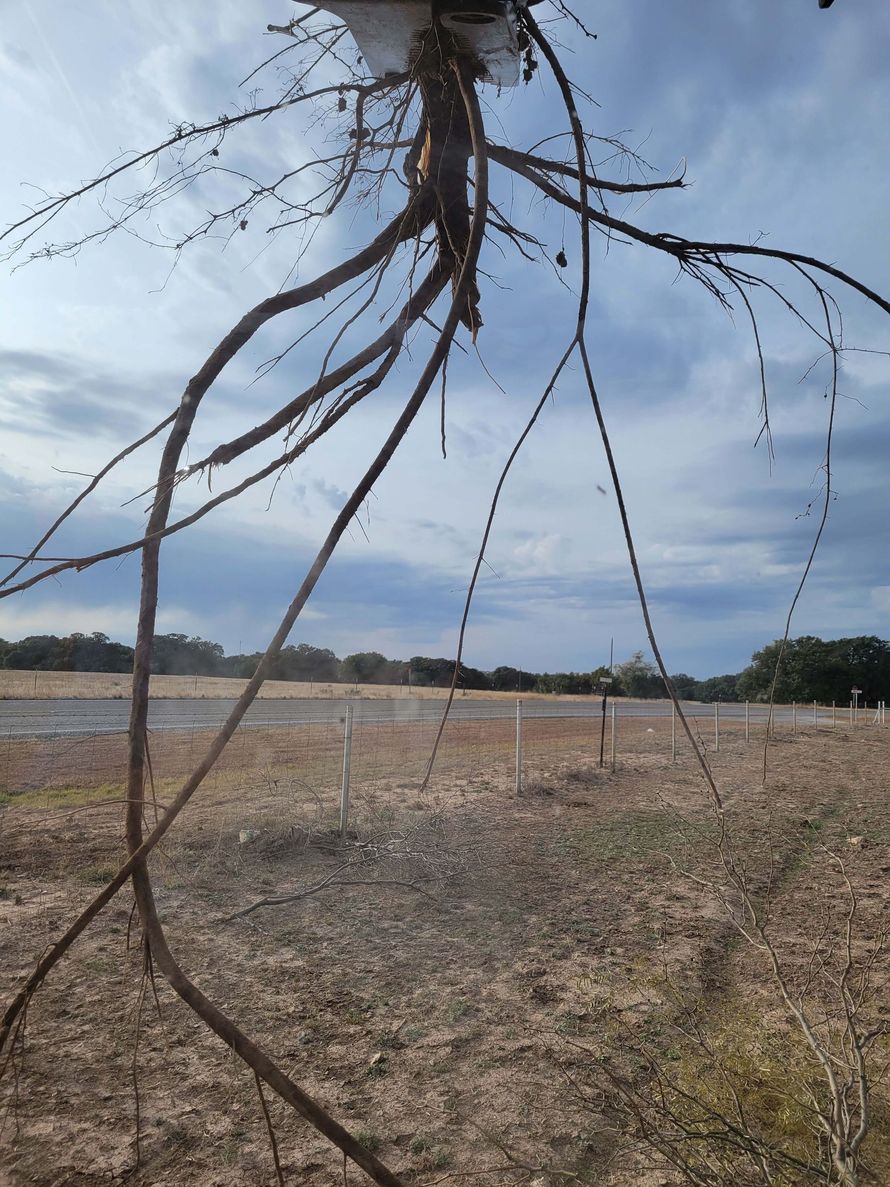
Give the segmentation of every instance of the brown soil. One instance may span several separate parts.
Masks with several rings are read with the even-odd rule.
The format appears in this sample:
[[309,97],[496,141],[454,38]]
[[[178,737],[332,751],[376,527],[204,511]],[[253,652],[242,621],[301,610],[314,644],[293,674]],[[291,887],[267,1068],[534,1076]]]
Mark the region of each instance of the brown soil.
[[[159,903],[173,949],[196,981],[300,1083],[409,1182],[541,1183],[656,1184],[675,1181],[623,1148],[607,1099],[582,1092],[593,1051],[602,1051],[604,1017],[638,1032],[666,1016],[669,988],[721,1004],[735,995],[775,1011],[762,963],[740,943],[712,894],[685,874],[710,869],[712,816],[688,751],[670,763],[669,723],[627,722],[615,773],[597,769],[589,738],[553,722],[531,740],[525,795],[514,798],[508,736],[491,722],[448,757],[429,794],[419,795],[417,769],[426,738],[392,732],[365,743],[366,767],[356,773],[352,842],[401,843],[399,862],[372,866],[362,876],[387,878],[386,885],[335,888],[225,924],[224,919],[268,894],[313,886],[343,863],[334,839],[337,740],[331,736],[322,780],[293,735],[240,740],[222,770],[173,831],[167,851],[153,863]],[[0,1084],[6,1110],[0,1140],[0,1183],[87,1187],[114,1182],[212,1187],[275,1183],[268,1140],[253,1080],[161,982],[140,1008],[141,963],[127,895],[121,893],[51,976],[28,1010],[26,1045]],[[761,747],[736,731],[725,734],[714,764],[753,877],[772,857],[775,934],[792,967],[804,959],[808,940],[846,901],[820,844],[841,853],[860,896],[860,929],[867,936],[886,924],[890,865],[890,740],[883,729],[780,735],[772,749],[768,787],[760,786]],[[0,995],[8,999],[38,956],[114,869],[122,854],[120,806],[84,802],[114,792],[122,755],[106,739],[72,777],[29,742],[8,755],[9,799],[0,816]],[[344,1182],[338,1154],[268,1094],[286,1182],[314,1187]],[[160,799],[204,739],[168,741],[154,758]],[[878,964],[874,983],[886,985],[886,970]],[[136,1085],[140,1160],[136,1165]],[[347,1182],[367,1181],[351,1166]]]

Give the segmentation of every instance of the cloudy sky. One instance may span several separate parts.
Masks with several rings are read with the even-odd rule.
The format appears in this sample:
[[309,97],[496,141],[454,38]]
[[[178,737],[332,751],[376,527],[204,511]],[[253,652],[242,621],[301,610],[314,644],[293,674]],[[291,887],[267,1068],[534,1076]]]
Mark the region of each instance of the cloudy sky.
[[[769,382],[776,461],[757,441],[760,394],[756,351],[744,309],[733,320],[701,289],[645,249],[596,239],[590,347],[668,667],[704,676],[743,667],[754,649],[778,635],[815,532],[822,486],[829,370],[819,342],[766,291],[755,297]],[[619,135],[665,177],[686,161],[688,188],[644,200],[616,198],[609,210],[650,229],[722,241],[761,241],[830,260],[881,292],[890,293],[890,9],[885,0],[840,0],[826,13],[812,0],[706,4],[699,0],[608,0],[583,7],[596,41],[562,26],[566,68],[600,106],[587,108],[588,127],[602,138]],[[65,470],[89,473],[174,408],[186,380],[242,312],[292,279],[301,244],[295,234],[268,235],[261,215],[241,235],[196,242],[175,261],[169,245],[235,192],[223,174],[123,232],[67,258],[3,267],[0,330],[0,479],[4,553],[26,549],[84,482]],[[392,656],[452,653],[465,589],[496,478],[572,329],[578,228],[495,170],[495,193],[514,218],[570,258],[565,274],[519,259],[497,235],[485,251],[480,355],[458,352],[449,372],[447,460],[440,455],[437,400],[425,408],[292,636],[339,652],[376,648]],[[238,84],[283,44],[263,31],[296,11],[290,0],[220,0],[215,4],[86,0],[78,6],[4,4],[0,44],[1,159],[0,224],[9,225],[43,192],[60,192],[94,175],[123,152],[152,146],[182,121],[204,122],[256,95],[261,105],[276,97],[282,78],[273,70]],[[645,646],[601,444],[577,371],[568,371],[507,483],[468,637],[465,659],[483,668],[506,662],[530,669],[587,669],[607,659],[612,636],[618,660]],[[387,389],[369,400],[273,489],[268,484],[164,547],[160,627],[214,638],[231,651],[262,648],[344,498],[397,415],[431,338],[423,331]],[[890,429],[888,357],[890,322],[861,298],[835,284],[847,345],[840,383],[831,514],[823,545],[795,618],[794,633],[890,635],[886,492]],[[207,396],[191,456],[249,427],[313,380],[326,343],[312,338],[258,383],[255,369],[312,324],[302,311],[263,331]],[[99,630],[132,641],[139,568],[135,557],[54,581],[0,602],[0,636]],[[51,555],[79,555],[138,536],[147,500],[127,501],[149,485],[158,454],[151,446],[113,476],[54,542]],[[310,160],[345,129],[297,108],[227,138],[222,165],[272,176]],[[543,67],[530,87],[483,94],[490,137],[523,148],[564,129],[563,117]],[[348,256],[390,212],[385,201],[378,212],[346,207],[320,224],[298,267],[301,280]],[[102,208],[85,198],[35,242],[74,240],[102,226]],[[771,266],[763,273],[812,320],[820,316],[817,298],[792,271]],[[629,176],[604,143],[601,173]],[[186,512],[203,497],[198,487],[181,491],[176,509]],[[137,177],[106,198],[136,190]]]

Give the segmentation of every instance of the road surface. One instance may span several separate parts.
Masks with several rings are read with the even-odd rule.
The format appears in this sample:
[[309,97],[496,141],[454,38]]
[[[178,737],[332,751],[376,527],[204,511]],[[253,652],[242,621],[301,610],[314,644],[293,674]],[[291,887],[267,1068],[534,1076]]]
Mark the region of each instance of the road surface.
[[[130,701],[122,699],[55,699],[51,700],[0,700],[0,738],[34,738],[46,736],[82,736],[126,732]],[[356,723],[392,723],[431,722],[439,720],[445,701],[433,699],[306,699],[264,699],[255,701],[246,715],[245,726],[289,726],[333,723],[344,719],[346,704],[352,704]],[[214,729],[220,727],[236,701],[225,699],[151,699],[148,724],[154,731],[173,730]],[[576,701],[524,700],[523,716],[554,718],[598,717],[602,711],[599,698]],[[454,720],[494,720],[515,718],[515,701],[507,699],[464,698],[457,696],[451,709]],[[671,713],[670,701],[629,702],[615,700],[618,717],[668,717]],[[689,717],[713,718],[714,706],[690,702],[683,705]],[[721,718],[744,718],[744,705],[727,703],[720,706]],[[765,720],[766,706],[751,707],[751,720]],[[811,721],[811,710],[799,707],[800,723]],[[778,719],[789,720],[792,712],[788,708],[775,711]],[[823,710],[819,720],[825,721],[828,710]]]

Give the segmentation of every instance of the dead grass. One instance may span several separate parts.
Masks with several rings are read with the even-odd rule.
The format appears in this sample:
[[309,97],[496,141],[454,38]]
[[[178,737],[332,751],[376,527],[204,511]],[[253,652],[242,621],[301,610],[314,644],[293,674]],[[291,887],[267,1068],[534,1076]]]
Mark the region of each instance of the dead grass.
[[[0,669],[0,699],[101,699],[129,699],[131,679],[128,674],[12,670]],[[270,680],[265,683],[258,694],[260,698],[307,698],[336,699],[357,697],[374,699],[385,698],[442,699],[447,695],[447,689],[329,682],[298,682]],[[221,677],[156,675],[151,678],[150,695],[155,698],[238,698],[245,687],[247,680]],[[461,697],[516,700],[518,693],[468,691],[457,694]],[[522,700],[588,700],[592,698],[569,695],[561,696],[523,692]]]
[[[618,770],[599,771],[588,722],[537,722],[528,746],[528,794],[513,797],[509,723],[486,723],[453,743],[429,796],[417,795],[417,771],[429,738],[413,727],[369,734],[357,748],[354,827],[361,836],[387,835],[440,821],[443,841],[462,853],[462,872],[430,899],[398,889],[341,890],[223,924],[218,921],[268,893],[316,883],[340,860],[329,834],[336,807],[338,736],[242,730],[228,763],[202,792],[154,865],[158,897],[174,949],[207,991],[411,1184],[471,1172],[480,1184],[514,1183],[522,1174],[476,1174],[506,1161],[501,1146],[552,1187],[566,1170],[592,1186],[665,1183],[622,1147],[601,1104],[581,1101],[569,1088],[584,1074],[587,1050],[624,1027],[642,1028],[691,1082],[702,1074],[669,1034],[664,970],[684,992],[714,1003],[709,1022],[731,1061],[752,1060],[766,1073],[781,1051],[731,1006],[735,1001],[769,1021],[769,1008],[758,1006],[759,969],[729,934],[720,911],[680,868],[701,858],[710,818],[688,755],[670,764],[668,723],[622,722]],[[144,1012],[139,1064],[144,1164],[134,1169],[131,1060],[140,965],[138,951],[125,947],[130,903],[121,895],[52,977],[29,1011],[29,1047],[18,1077],[17,1129],[9,1119],[0,1137],[0,1182],[96,1186],[129,1171],[133,1185],[272,1184],[273,1174],[252,1080],[160,985],[161,1013]],[[890,736],[880,730],[780,736],[768,789],[759,787],[760,748],[728,730],[714,761],[739,834],[757,865],[768,833],[782,861],[777,903],[788,953],[800,952],[825,901],[812,836],[842,850],[862,895],[864,924],[873,928],[886,912],[890,849]],[[0,811],[0,988],[5,998],[49,940],[115,866],[121,855],[120,806],[101,803],[85,812],[81,795],[99,801],[119,786],[122,755],[111,738],[52,762],[31,742],[8,756],[12,802]],[[336,1154],[282,1107],[272,1103],[287,1181],[319,1187],[343,1180]],[[164,736],[152,750],[160,796],[206,740]],[[878,1135],[872,1142],[881,1182],[890,1176]],[[769,1089],[755,1086],[756,1106],[769,1111]],[[621,1024],[603,1031],[604,1016]]]

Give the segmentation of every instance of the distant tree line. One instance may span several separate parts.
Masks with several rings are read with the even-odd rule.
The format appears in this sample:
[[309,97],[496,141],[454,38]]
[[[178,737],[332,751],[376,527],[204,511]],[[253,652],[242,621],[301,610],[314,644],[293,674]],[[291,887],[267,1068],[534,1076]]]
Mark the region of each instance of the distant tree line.
[[[890,688],[890,643],[875,636],[863,636],[826,641],[814,636],[804,636],[788,642],[776,690],[776,701],[784,702],[816,700],[822,703],[848,703],[853,686],[862,691],[861,701],[871,702],[888,699]],[[738,697],[743,700],[768,700],[780,644],[777,640],[754,654],[751,665],[738,677]]]
[[[808,701],[847,703],[853,686],[861,688],[863,701],[885,700],[890,689],[890,644],[872,635],[825,641],[811,635],[788,641],[776,690],[777,702]],[[284,647],[271,666],[270,679],[325,683],[377,684],[448,688],[454,676],[454,659],[414,656],[407,660],[392,660],[377,652],[360,652],[339,659],[332,650],[301,643]],[[461,664],[457,684],[460,689],[489,691],[595,695],[602,690],[605,678],[610,695],[640,698],[663,698],[668,694],[656,667],[639,651],[612,670],[601,667],[589,672],[534,673],[506,665],[487,672]],[[97,632],[92,634],[34,635],[13,643],[0,639],[0,669],[127,673],[132,670],[133,649]],[[156,636],[152,669],[156,674],[249,677],[255,672],[262,653],[227,655],[220,644],[194,636],[174,633]],[[740,673],[712,677],[702,681],[682,672],[670,677],[681,699],[703,701],[768,701],[781,642],[776,641],[754,653],[751,664]]]

